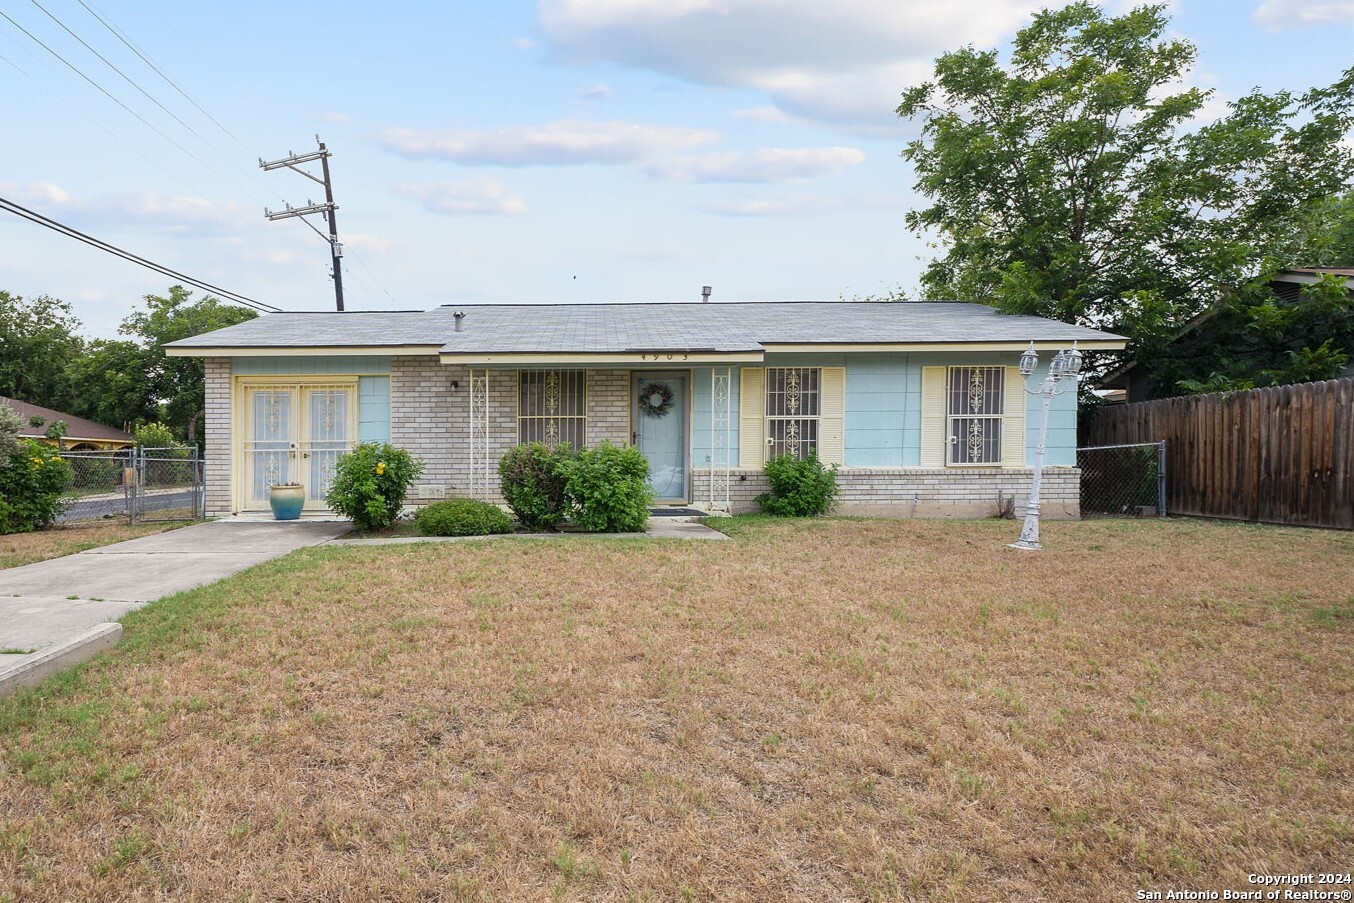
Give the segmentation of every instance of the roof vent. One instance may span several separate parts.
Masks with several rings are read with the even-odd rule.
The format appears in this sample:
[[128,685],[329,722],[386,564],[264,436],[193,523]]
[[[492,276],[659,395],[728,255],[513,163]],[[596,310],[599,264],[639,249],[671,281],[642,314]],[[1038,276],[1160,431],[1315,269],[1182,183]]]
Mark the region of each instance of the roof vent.
[[712,293],[712,287],[707,285],[702,287],[701,293],[702,295],[702,302],[708,302]]
[[455,331],[459,333],[464,331],[464,327],[463,322],[466,315],[464,311],[457,311],[454,313]]

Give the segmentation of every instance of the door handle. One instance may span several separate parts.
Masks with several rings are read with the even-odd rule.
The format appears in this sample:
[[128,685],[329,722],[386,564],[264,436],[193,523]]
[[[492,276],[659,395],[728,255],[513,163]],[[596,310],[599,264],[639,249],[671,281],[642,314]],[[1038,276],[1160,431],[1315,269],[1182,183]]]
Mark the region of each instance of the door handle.
[[303,452],[305,453],[302,453],[302,458],[305,459],[309,459],[311,453],[307,452]]
[[631,444],[633,445],[637,445],[637,441],[639,437],[638,431],[632,431],[632,435]]

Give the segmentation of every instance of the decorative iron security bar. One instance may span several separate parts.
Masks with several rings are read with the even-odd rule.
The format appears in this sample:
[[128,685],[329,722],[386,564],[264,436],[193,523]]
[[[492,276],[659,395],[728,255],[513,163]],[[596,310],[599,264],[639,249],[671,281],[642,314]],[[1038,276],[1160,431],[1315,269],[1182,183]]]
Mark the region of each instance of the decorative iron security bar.
[[821,370],[817,368],[766,368],[766,432],[769,458],[789,454],[802,459],[818,449],[819,419],[821,412]]
[[585,375],[583,371],[548,370],[544,371],[523,370],[519,372],[519,442],[542,442],[551,445],[565,443],[581,448],[585,445],[586,423]]

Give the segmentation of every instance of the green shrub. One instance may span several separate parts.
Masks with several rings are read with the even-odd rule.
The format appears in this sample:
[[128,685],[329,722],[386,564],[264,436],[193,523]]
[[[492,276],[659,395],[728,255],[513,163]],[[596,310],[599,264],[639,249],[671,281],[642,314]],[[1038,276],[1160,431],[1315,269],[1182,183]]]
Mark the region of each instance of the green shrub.
[[547,446],[541,442],[516,446],[505,453],[498,465],[502,495],[516,518],[525,527],[532,529],[555,529],[569,514],[570,505],[565,486],[565,478],[560,465],[575,456],[575,452],[570,445]]
[[757,496],[756,503],[768,514],[780,516],[818,516],[828,511],[837,493],[836,465],[825,467],[814,451],[802,459],[787,454],[773,458],[767,462],[764,469],[771,483],[771,491]]
[[511,533],[513,529],[512,520],[495,505],[472,499],[449,499],[428,505],[420,509],[415,516],[415,522],[420,532],[430,536],[472,536]]
[[368,442],[357,445],[353,450],[338,457],[334,481],[325,498],[326,504],[337,513],[352,519],[355,527],[361,530],[385,529],[394,523],[409,489],[424,469],[424,462],[413,458],[407,451],[385,443]]
[[0,463],[0,534],[30,532],[52,523],[66,504],[62,497],[71,485],[73,471],[54,448],[32,440],[17,442],[14,448]]
[[583,529],[592,532],[641,532],[645,530],[653,494],[647,482],[649,471],[648,461],[638,449],[633,447],[618,447],[604,441],[594,449],[580,451],[574,456],[561,462],[560,469],[565,477],[566,494],[576,508],[570,520]]
[[147,448],[160,449],[171,449],[181,447],[170,427],[163,423],[157,421],[143,424],[135,428],[134,435],[136,445]]

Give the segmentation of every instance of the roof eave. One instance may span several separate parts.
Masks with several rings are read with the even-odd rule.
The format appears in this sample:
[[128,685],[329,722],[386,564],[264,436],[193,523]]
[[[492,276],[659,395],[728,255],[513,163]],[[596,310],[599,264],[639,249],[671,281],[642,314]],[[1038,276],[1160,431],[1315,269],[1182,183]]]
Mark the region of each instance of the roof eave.
[[168,357],[263,357],[300,356],[380,356],[403,355],[433,355],[440,352],[441,344],[363,345],[322,345],[308,346],[282,345],[189,346],[169,344],[162,347]]

